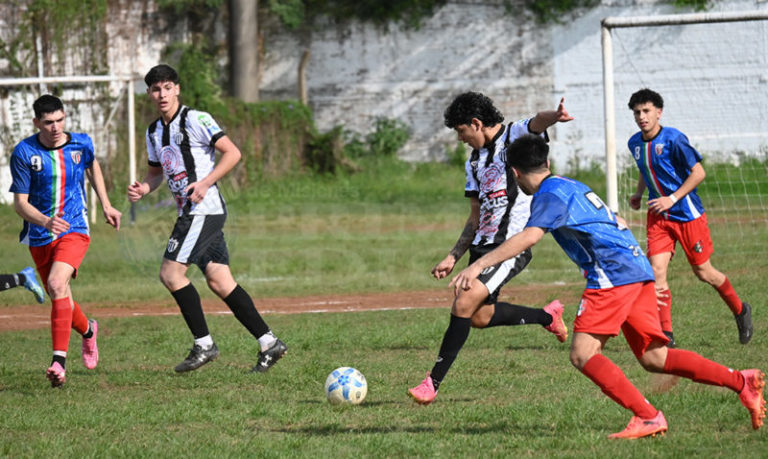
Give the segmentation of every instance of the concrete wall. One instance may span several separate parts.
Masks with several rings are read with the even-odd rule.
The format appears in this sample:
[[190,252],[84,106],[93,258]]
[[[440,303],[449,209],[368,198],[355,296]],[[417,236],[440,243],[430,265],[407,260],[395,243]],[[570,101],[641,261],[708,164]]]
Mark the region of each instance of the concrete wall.
[[[455,133],[443,126],[442,111],[456,94],[469,90],[483,91],[495,101],[509,121],[533,115],[538,110],[555,108],[561,96],[577,120],[551,129],[554,161],[559,170],[602,164],[604,155],[602,65],[599,21],[606,16],[645,16],[680,12],[654,0],[603,0],[600,7],[565,16],[561,24],[540,27],[524,14],[506,14],[502,0],[467,0],[450,2],[415,30],[394,26],[383,29],[354,22],[343,26],[328,24],[306,36],[287,31],[274,23],[263,24],[267,38],[261,99],[297,98],[297,71],[300,57],[306,48],[311,52],[306,75],[309,100],[322,131],[341,124],[364,135],[377,117],[400,118],[412,128],[412,137],[401,154],[407,161],[444,159],[446,150],[456,147]],[[616,88],[617,148],[620,159],[628,160],[625,141],[636,130],[626,103],[630,94],[641,87],[648,86],[660,91],[667,101],[662,122],[682,129],[705,154],[736,161],[741,152],[764,154],[768,143],[768,23],[762,22],[620,29],[613,32]],[[160,15],[154,1],[113,0],[106,27],[111,74],[137,74],[137,91],[144,91],[141,76],[161,59],[161,52],[169,42],[185,40],[190,32],[184,19]],[[711,11],[747,11],[768,9],[766,0],[715,1]],[[0,189],[8,190],[7,158],[13,145],[1,145],[6,154],[0,160]],[[215,39],[223,43],[226,37],[226,23],[218,25]],[[3,112],[3,125],[18,123],[17,116]]]

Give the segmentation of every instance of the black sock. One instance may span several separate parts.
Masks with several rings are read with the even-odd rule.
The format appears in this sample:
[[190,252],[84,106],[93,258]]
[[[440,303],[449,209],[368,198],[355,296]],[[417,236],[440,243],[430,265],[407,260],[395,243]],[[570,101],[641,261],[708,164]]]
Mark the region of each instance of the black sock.
[[458,317],[451,314],[449,325],[444,335],[437,361],[430,373],[436,391],[439,385],[447,373],[467,339],[471,326],[471,319]]
[[237,285],[233,291],[223,300],[232,311],[235,316],[256,339],[269,332],[269,328],[257,310],[251,298],[248,294],[241,286]]
[[192,283],[184,287],[171,293],[178,305],[186,322],[189,329],[192,333],[195,339],[207,336],[209,332],[202,308],[199,295]]
[[53,365],[53,363],[57,362],[63,367],[61,368],[65,368],[66,361],[66,357],[58,355],[53,355],[52,362],[51,360],[51,365]]
[[92,338],[93,334],[92,326],[90,320],[88,323],[88,329],[85,334],[82,335],[83,338],[88,339]]
[[23,285],[26,280],[25,276],[22,274],[0,274],[0,291],[8,290],[8,289]]
[[501,326],[535,324],[539,324],[543,326],[549,326],[552,322],[552,317],[542,309],[533,308],[502,302],[496,302],[494,314],[486,327]]

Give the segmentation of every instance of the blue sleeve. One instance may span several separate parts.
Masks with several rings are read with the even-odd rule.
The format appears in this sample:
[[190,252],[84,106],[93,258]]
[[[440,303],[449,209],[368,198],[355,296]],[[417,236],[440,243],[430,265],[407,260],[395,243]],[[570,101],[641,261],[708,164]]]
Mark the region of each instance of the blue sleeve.
[[538,227],[543,229],[548,232],[565,225],[568,220],[568,211],[566,203],[552,193],[542,193],[534,196],[531,205],[531,214],[526,227]]
[[95,158],[94,145],[92,139],[86,135],[84,139],[84,156],[85,164],[86,168],[90,168],[92,165]]
[[682,134],[676,138],[674,144],[674,151],[673,153],[676,161],[679,164],[685,165],[685,168],[689,171],[699,162],[703,159],[700,154],[695,148],[691,146],[687,137],[683,134]]
[[29,166],[21,156],[21,152],[15,149],[11,157],[10,165],[12,177],[12,183],[9,191],[13,193],[25,194],[29,194],[30,188],[30,171]]

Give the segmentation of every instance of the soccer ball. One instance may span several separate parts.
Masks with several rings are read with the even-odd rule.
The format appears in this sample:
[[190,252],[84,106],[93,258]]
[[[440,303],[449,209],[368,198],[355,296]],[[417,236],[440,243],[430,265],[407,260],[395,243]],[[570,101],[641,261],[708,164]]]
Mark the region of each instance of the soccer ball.
[[325,393],[328,401],[333,405],[346,404],[353,405],[357,405],[363,402],[367,393],[367,382],[365,377],[362,373],[355,369],[350,367],[341,367],[336,369],[328,375],[325,384]]

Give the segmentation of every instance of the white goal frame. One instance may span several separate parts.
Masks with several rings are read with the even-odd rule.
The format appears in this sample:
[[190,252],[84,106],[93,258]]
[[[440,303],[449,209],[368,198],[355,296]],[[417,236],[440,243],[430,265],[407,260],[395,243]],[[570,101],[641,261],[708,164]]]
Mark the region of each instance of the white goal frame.
[[601,20],[601,33],[605,124],[604,128],[605,132],[606,183],[607,205],[615,212],[619,210],[618,199],[618,181],[616,141],[614,80],[613,69],[613,50],[611,30],[616,28],[644,27],[712,23],[756,21],[768,20],[768,11],[748,11],[750,12],[703,13],[631,17],[607,17]]
[[[16,78],[0,78],[0,87],[39,85],[63,83],[121,83],[125,85],[127,96],[128,140],[129,183],[133,183],[136,179],[136,149],[135,126],[135,88],[133,76],[99,75],[87,75],[83,76],[62,76],[40,77]],[[95,217],[96,213],[92,211],[91,216],[92,221]],[[94,199],[90,198],[91,206],[95,203]],[[111,122],[111,115],[107,122]],[[131,218],[133,222],[133,211]]]

